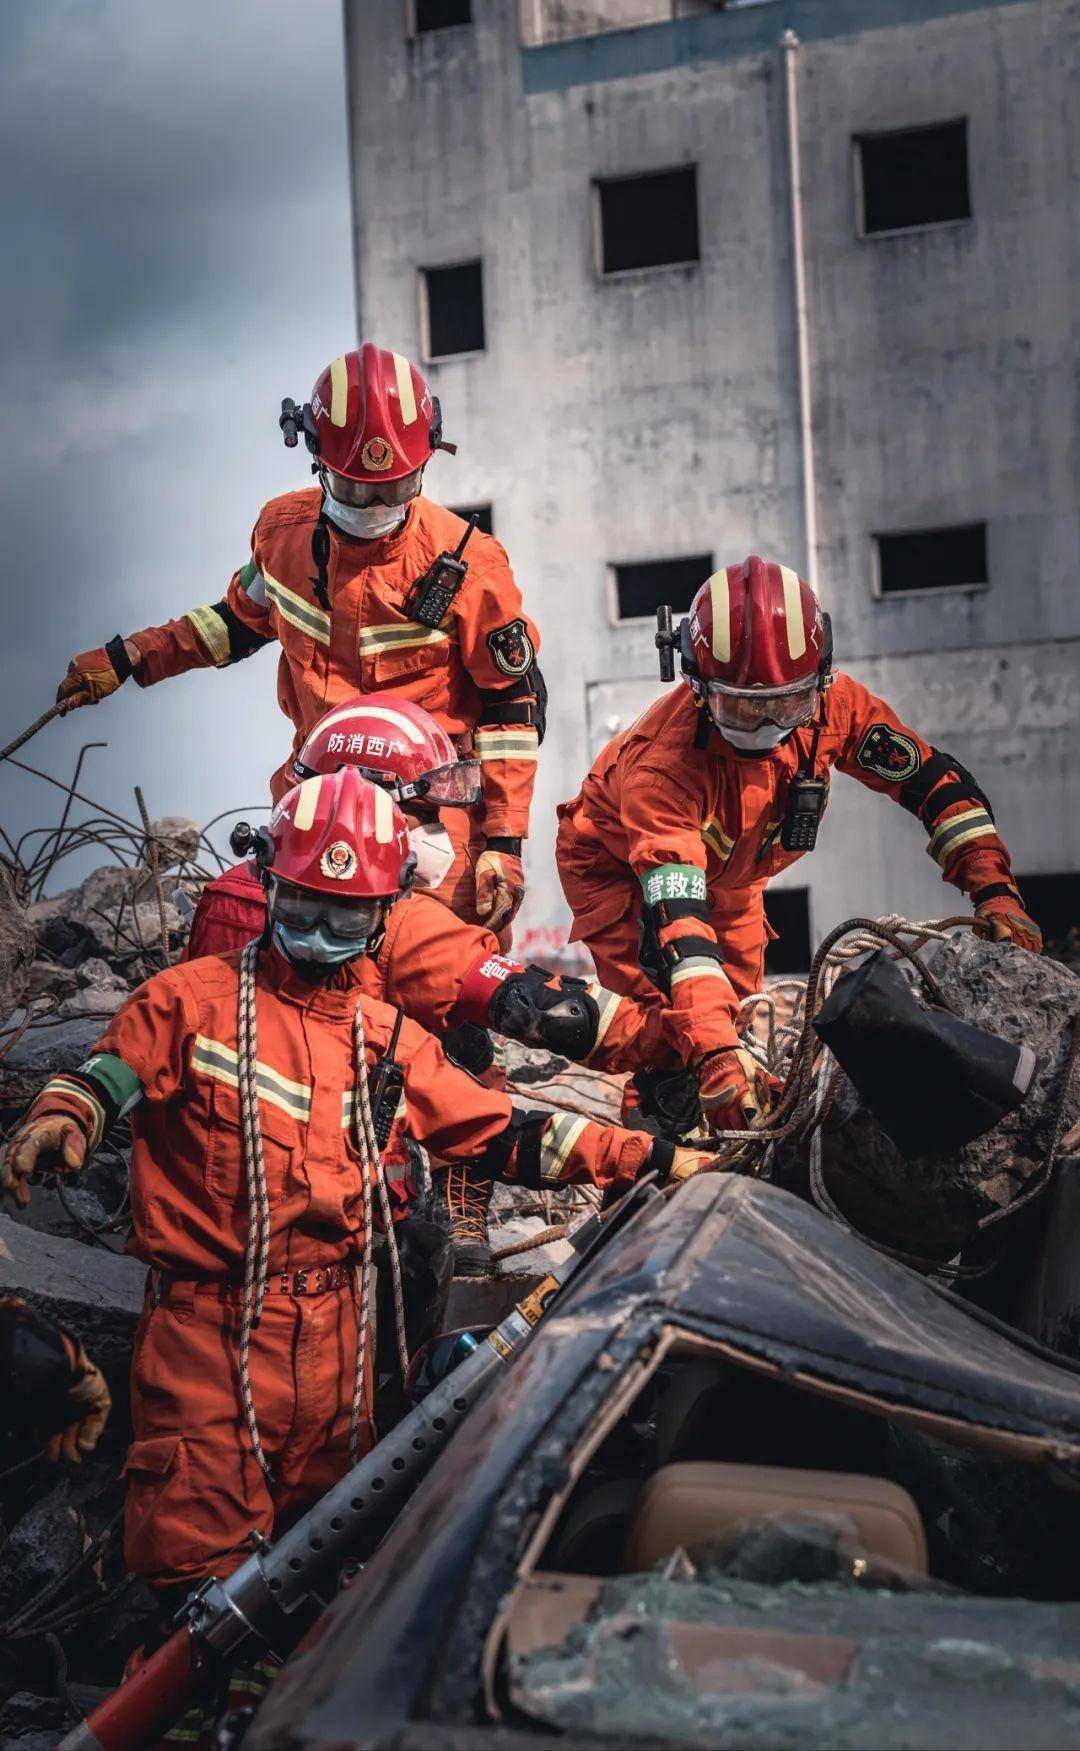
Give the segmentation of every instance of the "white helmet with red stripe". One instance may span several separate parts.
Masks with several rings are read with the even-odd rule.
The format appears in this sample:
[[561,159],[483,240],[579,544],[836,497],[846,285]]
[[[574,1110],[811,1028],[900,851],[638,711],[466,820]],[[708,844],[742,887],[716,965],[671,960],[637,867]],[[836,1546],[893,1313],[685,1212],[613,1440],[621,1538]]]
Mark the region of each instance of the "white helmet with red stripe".
[[390,791],[396,801],[414,811],[417,803],[436,808],[476,806],[481,796],[480,767],[474,756],[461,757],[451,738],[428,712],[406,698],[388,693],[354,695],[324,715],[312,730],[293,761],[292,775],[297,782],[318,773],[331,773],[350,766],[376,784]]

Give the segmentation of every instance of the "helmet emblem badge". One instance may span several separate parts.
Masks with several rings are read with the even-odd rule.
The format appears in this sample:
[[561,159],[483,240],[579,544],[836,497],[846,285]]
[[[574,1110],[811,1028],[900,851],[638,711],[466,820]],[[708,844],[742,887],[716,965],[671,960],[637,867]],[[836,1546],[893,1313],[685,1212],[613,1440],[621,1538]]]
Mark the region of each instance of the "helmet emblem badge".
[[361,464],[365,469],[380,473],[390,468],[393,462],[393,453],[391,447],[384,438],[376,436],[365,441],[361,453]]
[[326,848],[320,859],[320,871],[329,879],[347,880],[355,873],[357,866],[357,857],[352,848],[343,841],[335,841]]

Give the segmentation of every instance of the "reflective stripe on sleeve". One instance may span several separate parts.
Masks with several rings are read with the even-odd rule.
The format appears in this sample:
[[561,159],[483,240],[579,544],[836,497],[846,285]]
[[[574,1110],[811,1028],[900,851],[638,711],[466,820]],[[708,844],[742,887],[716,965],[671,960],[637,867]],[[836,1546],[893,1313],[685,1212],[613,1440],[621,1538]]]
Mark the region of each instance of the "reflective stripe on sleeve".
[[569,1156],[589,1121],[584,1118],[567,1115],[561,1115],[550,1120],[542,1135],[540,1146],[540,1179],[546,1183],[558,1183],[561,1179],[564,1167]]
[[672,969],[669,982],[672,989],[685,980],[696,978],[718,978],[730,985],[728,977],[721,964],[710,957],[690,957],[679,963]]
[[268,574],[262,573],[266,594],[283,620],[316,639],[320,643],[328,646],[330,641],[330,616],[315,605],[292,591]]
[[231,652],[228,630],[223,619],[211,606],[201,606],[186,612],[186,617],[193,626],[197,635],[209,654],[215,666],[224,666],[229,663]]
[[91,1153],[98,1147],[104,1134],[106,1114],[103,1106],[84,1085],[73,1082],[62,1074],[51,1079],[44,1092],[47,1095],[59,1095],[76,1102],[84,1109],[89,1123],[88,1148]]
[[608,990],[594,980],[588,983],[587,990],[597,1005],[598,1011],[598,1020],[595,1039],[583,1061],[587,1063],[594,1053],[600,1048],[620,1006],[625,1000],[621,995]]
[[538,738],[535,730],[524,729],[511,731],[477,731],[474,736],[474,750],[480,762],[508,759],[534,761],[538,760]]
[[996,835],[996,828],[988,812],[982,806],[975,806],[963,812],[941,821],[932,834],[927,847],[928,854],[941,866],[963,846],[977,838]]

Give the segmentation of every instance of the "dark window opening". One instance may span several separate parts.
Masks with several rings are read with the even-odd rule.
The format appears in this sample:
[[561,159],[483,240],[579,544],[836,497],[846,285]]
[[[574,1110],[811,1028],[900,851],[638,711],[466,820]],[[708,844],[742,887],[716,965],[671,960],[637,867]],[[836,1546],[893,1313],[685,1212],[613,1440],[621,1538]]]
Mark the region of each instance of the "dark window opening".
[[854,137],[859,156],[862,207],[861,230],[866,235],[971,218],[966,119],[936,125]]
[[766,946],[765,971],[771,975],[805,974],[809,969],[812,959],[810,925],[809,889],[805,887],[767,889],[765,896],[765,911],[769,924],[778,933],[777,939]]
[[1015,878],[1023,899],[1025,910],[1035,919],[1048,945],[1058,952],[1072,933],[1080,933],[1080,871],[1068,874],[1032,875],[1017,874]]
[[882,595],[947,588],[987,586],[988,580],[986,523],[876,535],[879,566],[879,587]]
[[669,264],[691,263],[700,260],[696,169],[695,165],[679,169],[598,182],[601,272],[606,275]]
[[467,520],[475,514],[478,520],[476,526],[479,531],[489,535],[493,534],[493,509],[491,503],[449,507],[455,515]]
[[482,272],[482,262],[478,260],[453,266],[422,270],[426,297],[427,329],[427,357],[431,359],[485,350]]
[[419,35],[467,24],[472,23],[471,0],[412,0],[413,33]]
[[660,605],[669,604],[675,615],[686,613],[698,588],[710,577],[714,569],[712,554],[614,565],[618,619],[652,617]]

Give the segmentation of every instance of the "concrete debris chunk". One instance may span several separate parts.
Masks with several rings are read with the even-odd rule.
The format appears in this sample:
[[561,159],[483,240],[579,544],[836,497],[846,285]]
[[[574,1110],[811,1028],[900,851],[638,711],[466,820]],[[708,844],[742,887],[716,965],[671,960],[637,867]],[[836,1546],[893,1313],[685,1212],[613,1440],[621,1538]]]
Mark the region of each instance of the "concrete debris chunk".
[[26,998],[34,952],[34,933],[10,870],[4,862],[0,861],[0,1024],[6,1021]]
[[562,1642],[510,1656],[510,1698],[535,1723],[565,1734],[596,1735],[606,1744],[735,1745],[756,1751],[798,1746],[804,1751],[846,1751],[871,1744],[883,1751],[983,1751],[1020,1745],[1041,1751],[1075,1743],[1080,1701],[1080,1607],[1013,1599],[979,1599],[928,1592],[905,1594],[831,1582],[765,1585],[737,1579],[673,1581],[640,1573],[606,1581],[577,1623],[571,1610]]
[[[984,942],[969,931],[961,931],[925,952],[925,960],[946,999],[963,1018],[1016,1044],[1029,1044],[1038,1058],[1035,1076],[1025,1101],[993,1128],[955,1153],[904,1158],[845,1077],[840,1083],[822,1135],[825,1186],[858,1230],[891,1246],[946,1260],[968,1241],[980,1219],[1006,1207],[1040,1176],[1061,1091],[1074,1018],[1080,1011],[1080,976],[1060,963],[1013,946]],[[1080,1066],[1065,1107],[1065,1129],[1080,1117]]]
[[37,1231],[7,1216],[0,1216],[0,1240],[5,1250],[0,1256],[0,1295],[16,1293],[78,1336],[105,1374],[115,1402],[126,1403],[133,1337],[145,1291],[146,1267],[133,1258]]
[[185,817],[171,815],[150,821],[150,832],[156,847],[159,871],[163,873],[186,862],[194,862],[199,854],[201,842],[200,828],[195,821]]

